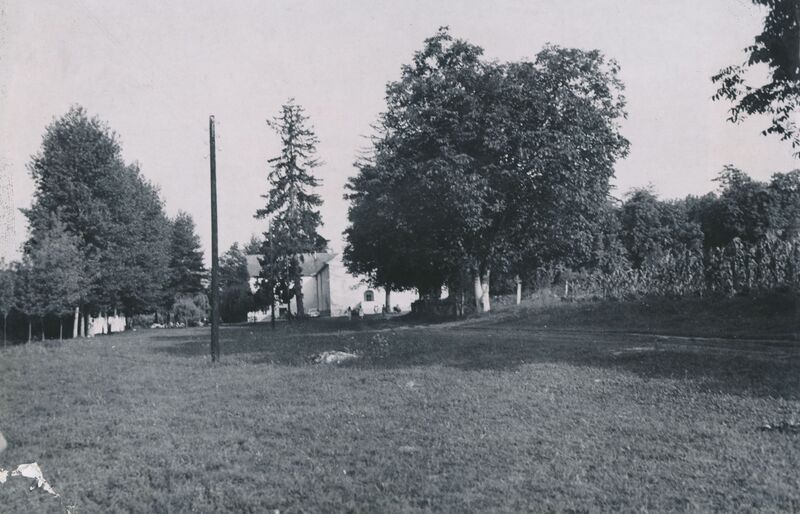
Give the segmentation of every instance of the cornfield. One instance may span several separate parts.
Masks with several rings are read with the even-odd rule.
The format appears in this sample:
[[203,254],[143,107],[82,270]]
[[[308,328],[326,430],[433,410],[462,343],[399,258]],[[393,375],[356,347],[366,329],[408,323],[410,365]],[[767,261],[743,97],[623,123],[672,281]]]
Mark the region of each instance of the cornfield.
[[677,297],[690,296],[729,296],[781,289],[800,291],[800,238],[786,241],[773,237],[768,237],[750,245],[736,238],[725,247],[706,250],[689,250],[671,251],[646,261],[641,268],[635,269],[628,266],[621,266],[609,272],[596,271],[564,274],[564,287],[563,296],[569,298],[595,297],[611,299],[626,299],[652,295]]

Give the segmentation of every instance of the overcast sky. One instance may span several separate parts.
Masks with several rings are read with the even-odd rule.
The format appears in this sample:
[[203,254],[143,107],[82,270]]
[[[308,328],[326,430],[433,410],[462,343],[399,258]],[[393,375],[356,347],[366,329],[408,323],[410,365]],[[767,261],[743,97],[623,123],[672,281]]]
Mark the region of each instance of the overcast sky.
[[[483,47],[488,58],[503,61],[533,58],[545,43],[600,50],[620,63],[630,114],[622,131],[631,142],[631,156],[616,165],[617,196],[632,188],[652,184],[664,198],[706,193],[715,187],[711,180],[726,163],[738,165],[759,180],[800,166],[787,144],[760,135],[766,120],[756,118],[736,127],[725,122],[727,105],[710,101],[714,88],[709,77],[723,66],[743,61],[742,48],[751,43],[761,24],[762,13],[747,0],[686,0],[354,1],[220,1],[0,0],[0,201],[17,209],[30,204],[33,186],[25,166],[40,145],[44,128],[76,102],[105,121],[120,135],[126,161],[138,161],[145,176],[159,186],[170,216],[183,209],[194,217],[207,254],[210,246],[207,115],[214,114],[218,122],[218,185],[221,249],[265,229],[253,216],[266,190],[267,159],[277,152],[278,139],[264,124],[290,96],[306,108],[320,139],[319,154],[326,164],[317,170],[322,182],[324,234],[338,252],[348,206],[342,198],[344,183],[355,171],[352,165],[384,103],[384,84],[399,77],[400,68],[439,26],[449,25],[453,34]],[[17,213],[9,227],[0,223],[0,257],[10,258],[26,236],[24,218]]]

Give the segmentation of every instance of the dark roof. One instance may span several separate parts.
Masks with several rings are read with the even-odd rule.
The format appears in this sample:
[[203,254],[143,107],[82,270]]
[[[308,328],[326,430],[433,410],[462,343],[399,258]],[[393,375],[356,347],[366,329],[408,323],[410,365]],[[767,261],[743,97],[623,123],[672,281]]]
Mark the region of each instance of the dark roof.
[[[315,276],[323,269],[325,265],[335,257],[336,253],[315,253],[313,254],[303,254],[303,261],[301,264],[301,276]],[[246,255],[248,272],[251,277],[256,277],[259,275],[261,268],[257,255]]]

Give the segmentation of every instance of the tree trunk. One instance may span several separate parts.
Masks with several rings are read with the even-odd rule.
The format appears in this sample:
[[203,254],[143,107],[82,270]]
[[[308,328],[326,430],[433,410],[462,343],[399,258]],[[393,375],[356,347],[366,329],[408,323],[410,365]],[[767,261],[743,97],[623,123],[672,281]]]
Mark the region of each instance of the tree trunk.
[[271,306],[271,327],[273,331],[275,328],[275,305],[274,300]]
[[76,306],[75,308],[73,326],[73,338],[77,338],[79,335],[79,324],[80,310],[79,306]]
[[63,341],[63,317],[59,317],[59,340],[60,342]]
[[385,293],[385,306],[384,304],[385,313],[387,314],[391,313],[391,293],[390,289],[386,286]]
[[481,280],[480,275],[478,271],[474,271],[473,274],[474,294],[476,313],[481,313],[481,303],[482,291]]
[[488,312],[491,310],[490,299],[490,270],[487,269],[481,278],[481,301],[483,312]]
[[86,338],[90,337],[89,330],[89,317],[88,313],[84,313],[83,316],[83,333]]
[[522,282],[518,274],[515,278],[516,286],[516,303],[518,306],[521,302],[522,296]]
[[32,322],[29,316],[28,321],[28,329],[29,327],[28,334],[28,343],[31,343],[32,339]]
[[41,340],[42,342],[45,341],[45,318],[43,315],[41,318]]

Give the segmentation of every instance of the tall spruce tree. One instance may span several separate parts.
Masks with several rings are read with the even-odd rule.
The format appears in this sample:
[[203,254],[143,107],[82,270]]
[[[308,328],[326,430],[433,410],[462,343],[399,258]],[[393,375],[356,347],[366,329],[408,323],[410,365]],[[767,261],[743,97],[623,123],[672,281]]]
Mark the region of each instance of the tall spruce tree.
[[169,275],[168,287],[169,297],[169,308],[178,296],[193,295],[203,291],[203,281],[206,275],[199,238],[195,231],[195,225],[192,218],[188,213],[180,211],[171,224]]
[[322,223],[318,208],[322,203],[320,196],[312,191],[321,183],[313,174],[313,170],[321,164],[316,155],[317,138],[302,107],[290,99],[282,108],[279,115],[266,123],[279,135],[282,145],[280,154],[268,161],[271,169],[268,175],[269,191],[265,196],[266,205],[255,214],[258,219],[269,219],[270,229],[266,232],[261,254],[264,268],[264,280],[280,283],[284,280],[288,281],[296,300],[298,316],[304,317],[301,269],[303,254],[324,251],[328,242],[317,232]]

